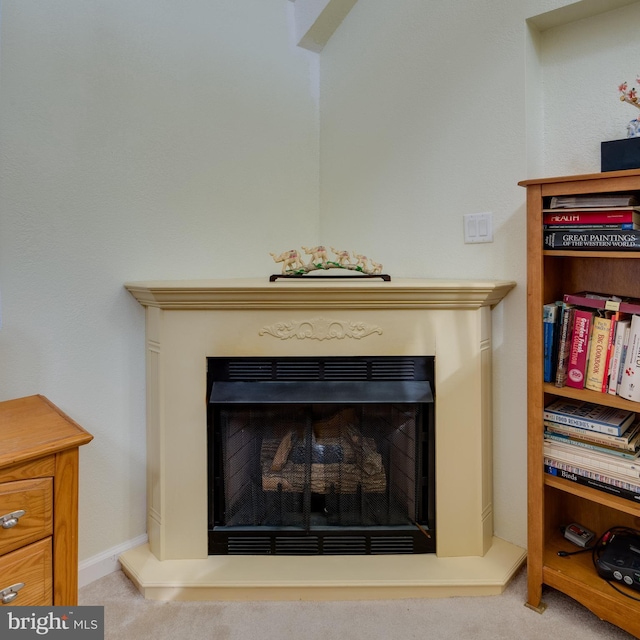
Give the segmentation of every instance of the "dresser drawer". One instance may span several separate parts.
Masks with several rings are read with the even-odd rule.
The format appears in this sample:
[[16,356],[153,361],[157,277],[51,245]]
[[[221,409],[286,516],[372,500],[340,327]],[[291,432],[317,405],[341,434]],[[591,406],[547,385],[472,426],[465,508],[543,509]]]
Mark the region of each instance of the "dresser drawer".
[[39,540],[52,534],[52,515],[53,509],[52,478],[40,478],[36,479],[8,482],[0,484],[0,521],[15,512],[25,511],[17,520],[0,524],[0,555],[12,551],[32,542]]
[[[3,602],[0,597],[0,606],[52,606],[52,548],[51,537],[39,541],[0,557],[0,595],[11,587],[17,592],[17,596],[8,602]],[[13,585],[25,585],[19,588]]]

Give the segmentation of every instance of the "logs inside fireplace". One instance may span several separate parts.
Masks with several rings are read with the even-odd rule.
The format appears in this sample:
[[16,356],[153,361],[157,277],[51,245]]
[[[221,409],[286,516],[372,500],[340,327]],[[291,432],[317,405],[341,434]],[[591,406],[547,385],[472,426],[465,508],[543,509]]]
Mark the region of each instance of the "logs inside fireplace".
[[208,359],[208,404],[209,554],[304,555],[435,553],[435,486],[434,357],[340,357],[213,357]]

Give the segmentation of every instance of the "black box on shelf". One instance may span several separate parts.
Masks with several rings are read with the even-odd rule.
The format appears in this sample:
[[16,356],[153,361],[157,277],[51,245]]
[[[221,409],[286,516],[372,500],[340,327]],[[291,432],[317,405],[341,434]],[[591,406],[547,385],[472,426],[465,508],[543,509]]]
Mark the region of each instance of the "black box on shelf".
[[604,172],[640,168],[640,137],[636,137],[604,142],[601,142],[601,171]]

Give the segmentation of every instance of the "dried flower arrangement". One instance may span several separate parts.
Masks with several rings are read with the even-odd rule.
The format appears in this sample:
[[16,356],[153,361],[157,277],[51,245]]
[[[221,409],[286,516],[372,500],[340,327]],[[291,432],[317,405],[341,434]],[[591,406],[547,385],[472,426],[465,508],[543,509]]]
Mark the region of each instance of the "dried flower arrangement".
[[[635,87],[629,88],[626,81],[618,86],[618,90],[620,95],[620,101],[625,102],[634,106],[640,110],[640,104],[636,89]],[[640,114],[638,117],[630,122],[627,127],[627,137],[640,137]],[[640,85],[640,76],[635,79]]]

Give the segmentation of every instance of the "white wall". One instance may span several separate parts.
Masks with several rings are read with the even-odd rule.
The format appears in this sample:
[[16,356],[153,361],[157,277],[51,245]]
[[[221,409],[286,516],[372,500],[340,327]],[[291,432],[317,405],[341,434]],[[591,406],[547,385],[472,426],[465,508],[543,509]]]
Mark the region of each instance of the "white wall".
[[640,115],[640,110],[619,100],[618,85],[625,81],[632,87],[640,88],[636,79],[640,74],[640,40],[637,35],[640,24],[640,3],[545,31],[541,34],[539,59],[543,70],[544,118],[544,157],[545,171],[551,175],[565,175],[600,171],[600,142],[625,138],[627,123]]
[[[519,285],[495,311],[495,533],[515,543],[526,545],[525,452],[525,191],[516,183],[526,177],[599,170],[599,141],[616,137],[635,110],[617,101],[616,85],[640,72],[632,25],[638,24],[638,4],[531,36],[524,18],[576,3],[547,0],[510,1],[360,0],[318,57],[289,44],[293,4],[287,1],[233,0],[171,2],[108,0],[3,0],[0,39],[0,284],[3,323],[0,332],[0,399],[42,392],[96,436],[81,452],[81,559],[93,556],[144,534],[144,387],[143,310],[123,288],[125,280],[254,276],[270,274],[274,266],[268,254],[317,239],[374,257],[394,276],[510,278]],[[493,211],[495,240],[491,245],[464,245],[462,235],[463,213]],[[321,112],[319,137],[316,76],[318,59],[321,65]],[[589,124],[588,133],[576,126],[576,115]]]
[[123,287],[125,281],[145,279],[233,277],[273,273],[275,265],[268,253],[313,241],[318,236],[318,165],[317,56],[289,44],[288,26],[292,3],[239,0],[172,2],[116,0],[3,0],[0,42],[0,288],[3,322],[0,331],[0,399],[43,393],[96,436],[81,452],[80,558],[88,558],[145,532],[144,311]]
[[[523,340],[525,321],[525,237],[524,190],[516,183],[526,177],[524,92],[525,26],[520,7],[509,1],[451,3],[405,0],[401,6],[381,0],[359,1],[325,48],[321,58],[321,236],[324,241],[363,252],[384,263],[386,272],[399,276],[514,279],[520,284],[494,312],[495,368],[495,530],[499,536],[525,546],[525,402],[524,385],[526,346]],[[495,241],[491,244],[465,245],[463,239],[463,213],[493,211]],[[460,469],[461,491],[466,481],[464,469]]]
[[[544,1],[520,3],[504,0],[461,2],[367,0],[358,2],[321,53],[321,237],[324,242],[361,251],[384,263],[386,271],[397,276],[503,278],[517,280],[518,286],[494,312],[494,439],[495,532],[507,540],[526,546],[526,337],[525,190],[517,186],[519,179],[599,170],[599,141],[608,139],[635,114],[618,103],[617,83],[640,72],[637,40],[632,34],[638,22],[640,3],[538,33],[530,31],[525,19],[535,17],[546,26],[603,10],[604,2],[569,3]],[[491,244],[464,245],[462,214],[492,211],[495,241]],[[540,16],[571,3],[573,7]]]

